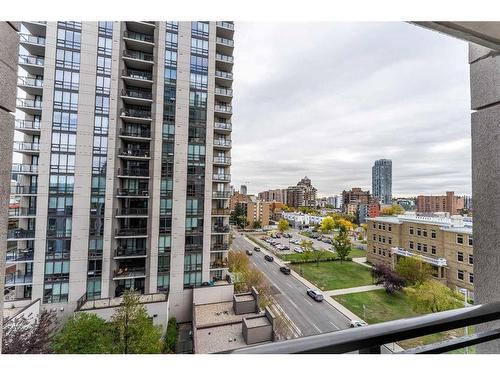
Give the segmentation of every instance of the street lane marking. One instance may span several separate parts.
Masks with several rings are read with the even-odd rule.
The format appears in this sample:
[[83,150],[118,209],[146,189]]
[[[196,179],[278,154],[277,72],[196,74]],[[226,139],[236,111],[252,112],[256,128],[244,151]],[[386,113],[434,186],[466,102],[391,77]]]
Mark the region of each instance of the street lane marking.
[[314,305],[307,299],[305,299],[306,302],[312,306]]
[[314,326],[314,327],[320,334],[322,332],[315,324],[311,322],[312,326]]
[[329,323],[335,327],[337,329],[338,329],[340,328],[336,326],[333,322],[329,321]]

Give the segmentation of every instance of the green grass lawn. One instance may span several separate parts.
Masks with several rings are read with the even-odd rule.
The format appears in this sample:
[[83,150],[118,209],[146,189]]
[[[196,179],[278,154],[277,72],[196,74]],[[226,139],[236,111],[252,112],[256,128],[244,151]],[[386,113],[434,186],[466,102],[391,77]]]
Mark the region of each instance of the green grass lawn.
[[294,264],[290,265],[295,271],[314,284],[319,288],[323,290],[331,290],[348,288],[372,284],[371,272],[369,268],[362,266],[351,261],[345,261],[341,263],[340,261],[326,261],[320,262],[318,266],[316,263]]
[[[411,307],[410,301],[406,294],[400,293],[393,295],[389,295],[383,290],[377,290],[373,291],[335,296],[333,298],[358,316],[370,324],[416,316],[420,314],[414,312]],[[463,328],[453,330],[429,335],[402,341],[397,343],[404,348],[411,348],[439,341],[456,337],[463,336],[464,332]],[[463,353],[464,349],[451,352],[453,353]],[[469,327],[469,334],[473,332],[473,327]],[[468,349],[470,353],[474,352],[474,347]]]
[[349,253],[349,257],[351,258],[366,257],[366,251],[364,250],[359,249],[355,248],[351,248],[351,252]]

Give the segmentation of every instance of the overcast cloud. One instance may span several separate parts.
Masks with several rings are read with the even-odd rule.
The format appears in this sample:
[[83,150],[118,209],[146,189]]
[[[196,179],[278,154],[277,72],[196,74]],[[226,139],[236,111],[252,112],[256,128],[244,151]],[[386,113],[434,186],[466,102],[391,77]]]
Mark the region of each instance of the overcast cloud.
[[232,166],[232,180],[235,187],[247,182],[250,193],[293,185],[307,174],[322,196],[334,195],[355,186],[371,190],[371,168],[375,159],[388,158],[393,160],[393,195],[400,196],[426,193],[441,194],[450,189],[460,194],[471,194],[470,153],[470,111],[469,76],[466,43],[440,34],[403,23],[247,23],[237,22],[235,35],[234,98]]

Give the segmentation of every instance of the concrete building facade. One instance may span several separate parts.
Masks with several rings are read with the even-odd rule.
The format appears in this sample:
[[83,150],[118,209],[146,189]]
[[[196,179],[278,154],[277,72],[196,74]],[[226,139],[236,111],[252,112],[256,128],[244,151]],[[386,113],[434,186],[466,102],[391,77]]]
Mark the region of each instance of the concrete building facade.
[[206,282],[224,279],[228,268],[212,266],[225,257],[228,249],[229,190],[231,161],[233,36],[233,22],[136,22],[22,22],[19,62],[20,71],[18,108],[23,114],[16,122],[16,130],[24,135],[23,141],[14,145],[14,150],[22,155],[22,163],[12,166],[19,178],[20,209],[10,215],[18,221],[18,227],[9,233],[10,259],[16,259],[16,271],[8,279],[7,305],[16,305],[38,298],[46,305],[70,313],[84,301],[118,297],[127,289],[134,289],[144,294],[168,293],[170,314],[182,321],[190,320],[192,311],[192,288]]
[[400,257],[417,256],[432,266],[434,278],[455,289],[466,288],[473,299],[474,293],[473,246],[472,223],[471,219],[458,216],[450,217],[439,217],[417,216],[413,213],[404,215],[372,218],[367,219],[367,260],[374,264],[384,263],[394,267]]
[[[16,22],[0,22],[0,65],[0,131],[1,135],[0,142],[0,290],[4,290],[5,272],[5,267],[7,247],[8,218],[11,184],[12,146],[14,134],[14,116],[16,100],[17,65],[19,42],[18,30],[20,25]],[[0,314],[0,351],[1,353],[3,326],[3,314]],[[0,311],[3,311],[3,297],[0,300]]]
[[392,161],[388,159],[379,159],[381,160],[376,160],[372,168],[372,193],[374,198],[378,199],[381,204],[392,204]]

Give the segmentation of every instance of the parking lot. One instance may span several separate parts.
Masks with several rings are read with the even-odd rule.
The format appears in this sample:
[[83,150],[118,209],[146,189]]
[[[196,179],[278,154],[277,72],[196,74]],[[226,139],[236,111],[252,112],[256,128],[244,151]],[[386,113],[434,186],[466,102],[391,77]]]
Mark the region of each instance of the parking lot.
[[[331,244],[323,242],[317,239],[313,239],[305,236],[300,235],[296,229],[292,229],[286,233],[291,235],[291,238],[286,238],[282,236],[279,238],[273,238],[277,245],[281,244],[290,248],[286,250],[281,250],[275,246],[268,243],[274,250],[278,251],[283,254],[288,254],[295,253],[294,248],[300,247],[300,242],[304,240],[308,240],[312,241],[315,249],[324,249],[331,252]],[[260,238],[267,238],[270,236],[264,235]],[[299,244],[293,243],[295,240]]]

